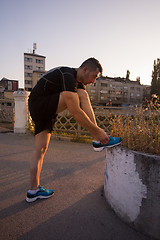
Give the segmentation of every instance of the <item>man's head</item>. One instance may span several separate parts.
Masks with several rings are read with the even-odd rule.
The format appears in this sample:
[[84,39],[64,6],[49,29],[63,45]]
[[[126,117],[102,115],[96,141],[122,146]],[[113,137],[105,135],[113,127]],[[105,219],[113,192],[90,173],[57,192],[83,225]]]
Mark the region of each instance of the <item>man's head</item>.
[[88,58],[90,59],[85,60],[81,65],[79,68],[78,75],[78,81],[79,81],[86,85],[89,84],[93,83],[97,80],[95,79],[98,78],[100,73],[102,73],[103,70],[101,65],[97,59],[93,58]]
[[97,59],[93,58],[90,58],[86,60],[81,64],[80,68],[82,68],[86,67],[91,71],[97,70],[98,67],[99,72],[102,73],[103,69],[101,65]]

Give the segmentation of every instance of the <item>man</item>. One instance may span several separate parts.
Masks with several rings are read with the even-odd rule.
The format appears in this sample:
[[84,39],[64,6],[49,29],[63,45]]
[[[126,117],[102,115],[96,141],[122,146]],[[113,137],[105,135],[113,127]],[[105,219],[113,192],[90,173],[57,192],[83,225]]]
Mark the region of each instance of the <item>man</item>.
[[57,114],[61,112],[67,108],[75,120],[84,128],[88,130],[93,138],[99,143],[103,145],[107,145],[109,141],[109,137],[104,130],[98,127],[96,122],[94,113],[87,93],[84,87],[89,84],[93,84],[102,72],[102,67],[98,60],[94,58],[90,58],[83,62],[81,66],[77,69],[66,67],[59,67],[51,70],[43,75],[37,83],[33,89],[30,95],[29,100],[29,107],[31,116],[35,124],[35,146],[33,156],[30,162],[30,189],[27,193],[26,202],[32,202],[39,198],[47,198],[53,195],[53,190],[47,190],[40,186],[40,175],[43,163],[43,159],[48,147],[49,141],[50,141],[51,133],[55,120]]

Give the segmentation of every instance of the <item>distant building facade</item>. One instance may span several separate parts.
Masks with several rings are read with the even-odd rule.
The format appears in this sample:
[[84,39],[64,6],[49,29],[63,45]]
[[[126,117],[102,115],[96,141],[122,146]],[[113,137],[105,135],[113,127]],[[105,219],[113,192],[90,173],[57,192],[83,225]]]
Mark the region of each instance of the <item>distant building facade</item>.
[[2,78],[0,82],[0,86],[4,87],[4,90],[9,91],[17,91],[18,87],[18,80],[11,80],[6,78]]
[[37,77],[40,78],[45,72],[45,59],[46,57],[41,55],[35,54],[35,49],[33,49],[33,53],[24,53],[24,82],[25,90],[30,91],[31,91],[34,86],[36,82]]
[[[93,85],[88,85],[87,88],[91,101],[92,105],[105,105],[105,106],[109,105],[113,105],[118,106],[127,105],[142,104],[143,101],[145,97],[146,89],[147,86],[142,85],[135,81],[126,80],[125,78],[118,78],[104,77],[102,76],[95,81],[97,82]],[[147,90],[147,94],[149,94],[149,87]]]
[[0,98],[2,99],[6,98],[7,99],[13,99],[13,92],[18,90],[18,80],[11,80],[6,78],[2,78],[0,82]]

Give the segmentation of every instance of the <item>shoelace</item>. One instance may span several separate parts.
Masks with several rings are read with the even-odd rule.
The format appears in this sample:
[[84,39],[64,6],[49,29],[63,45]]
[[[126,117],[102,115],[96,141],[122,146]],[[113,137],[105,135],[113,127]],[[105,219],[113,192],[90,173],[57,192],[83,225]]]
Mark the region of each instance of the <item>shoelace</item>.
[[41,191],[45,191],[46,190],[42,187],[44,186],[39,186],[39,190]]

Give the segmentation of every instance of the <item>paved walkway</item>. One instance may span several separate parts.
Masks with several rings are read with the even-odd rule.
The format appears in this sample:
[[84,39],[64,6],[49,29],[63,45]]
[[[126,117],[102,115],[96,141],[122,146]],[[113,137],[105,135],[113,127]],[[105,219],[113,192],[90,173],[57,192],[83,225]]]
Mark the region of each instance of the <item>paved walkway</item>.
[[0,240],[18,239],[39,240],[134,240],[148,240],[150,239],[137,232],[121,221],[111,209],[105,200],[103,195],[104,165],[105,151],[96,154],[92,149],[91,145],[85,144],[74,143],[67,141],[60,141],[52,137],[49,148],[46,155],[41,178],[41,184],[48,188],[52,188],[54,185],[55,194],[52,198],[45,200],[39,200],[34,203],[28,203],[24,201],[26,193],[29,186],[29,161],[31,157],[34,143],[34,136],[27,134],[20,134],[8,133],[5,131],[0,133],[0,181],[1,185],[0,190]]

